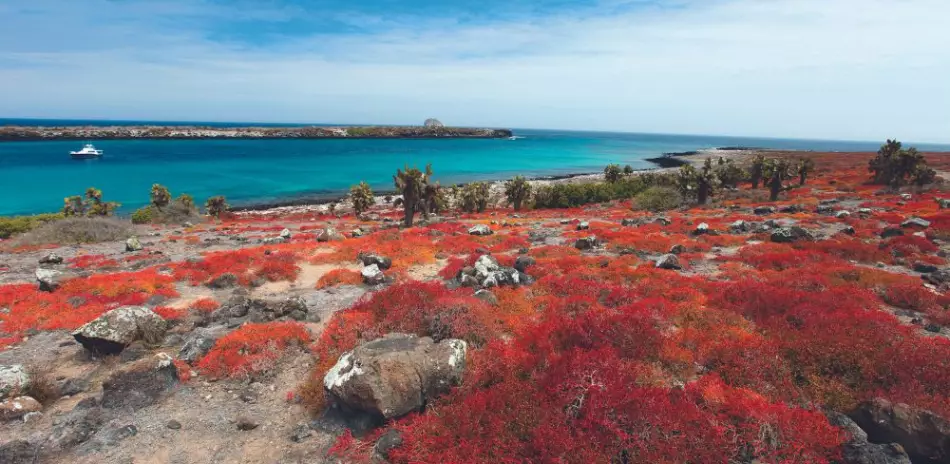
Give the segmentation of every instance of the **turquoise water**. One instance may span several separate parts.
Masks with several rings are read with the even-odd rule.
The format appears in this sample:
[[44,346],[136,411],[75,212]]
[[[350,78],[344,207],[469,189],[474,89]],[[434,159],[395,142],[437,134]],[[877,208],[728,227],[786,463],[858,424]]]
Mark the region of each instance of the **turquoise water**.
[[[644,159],[665,153],[726,146],[749,146],[773,148],[848,151],[875,151],[881,143],[611,133],[517,130],[514,134],[525,137],[516,141],[473,139],[409,140],[147,140],[94,142],[97,148],[105,150],[104,158],[93,160],[72,160],[67,152],[81,148],[82,142],[20,142],[0,143],[0,215],[41,213],[58,210],[66,196],[80,194],[90,185],[102,189],[107,200],[121,202],[125,213],[148,202],[150,185],[157,182],[168,186],[174,194],[191,193],[199,203],[211,195],[225,195],[232,205],[239,206],[318,199],[338,195],[362,179],[378,190],[392,190],[392,174],[405,164],[422,166],[432,162],[436,178],[446,184],[475,180],[508,178],[517,174],[531,176],[554,175],[599,171],[608,163],[629,164],[638,170],[655,167]],[[950,152],[950,146],[918,145],[921,149]],[[0,124],[25,123],[21,121],[0,120]],[[74,124],[78,121],[64,121],[51,124]]]

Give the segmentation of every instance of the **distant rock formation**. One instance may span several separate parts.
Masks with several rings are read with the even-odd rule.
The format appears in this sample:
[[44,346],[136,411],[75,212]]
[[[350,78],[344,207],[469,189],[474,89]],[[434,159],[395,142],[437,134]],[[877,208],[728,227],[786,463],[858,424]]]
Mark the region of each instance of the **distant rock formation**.
[[430,119],[426,119],[424,123],[424,127],[429,128],[443,128],[445,127],[443,123],[437,119],[433,118],[428,118]]

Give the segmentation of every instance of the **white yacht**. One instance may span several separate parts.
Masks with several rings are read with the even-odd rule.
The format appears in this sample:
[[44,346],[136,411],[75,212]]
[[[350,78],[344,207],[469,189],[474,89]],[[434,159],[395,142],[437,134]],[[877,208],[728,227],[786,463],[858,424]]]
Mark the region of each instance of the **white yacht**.
[[71,151],[70,154],[72,158],[77,159],[95,158],[103,156],[103,150],[99,150],[95,148],[92,144],[86,144],[81,151]]

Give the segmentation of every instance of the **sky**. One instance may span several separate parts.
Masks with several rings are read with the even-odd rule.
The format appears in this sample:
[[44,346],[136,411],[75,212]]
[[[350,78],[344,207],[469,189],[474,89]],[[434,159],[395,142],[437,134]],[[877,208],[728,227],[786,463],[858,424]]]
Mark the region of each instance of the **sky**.
[[921,142],[950,143],[950,2],[944,0],[451,0],[0,0],[0,117],[379,124],[418,124],[432,116],[449,125],[862,140],[900,139]]

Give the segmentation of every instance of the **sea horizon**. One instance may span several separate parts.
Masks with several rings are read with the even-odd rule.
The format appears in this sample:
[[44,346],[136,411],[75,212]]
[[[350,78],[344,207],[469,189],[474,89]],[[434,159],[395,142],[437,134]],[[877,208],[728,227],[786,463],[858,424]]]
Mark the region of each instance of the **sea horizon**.
[[[189,193],[200,203],[210,196],[225,195],[232,206],[240,208],[325,202],[345,195],[350,186],[365,181],[379,192],[392,191],[392,173],[407,165],[423,166],[432,162],[436,178],[443,184],[501,180],[518,175],[535,178],[600,172],[607,164],[629,165],[638,170],[658,168],[647,159],[673,153],[737,146],[770,149],[818,151],[876,151],[883,141],[859,141],[612,132],[514,129],[518,139],[415,139],[223,140],[100,140],[91,142],[106,152],[102,159],[72,161],[67,152],[80,148],[81,141],[0,142],[0,215],[35,214],[60,210],[64,197],[81,194],[91,185],[102,190],[106,200],[122,203],[121,215],[148,204],[148,193],[153,182],[168,186],[174,195]],[[0,125],[206,125],[212,127],[259,125],[263,127],[342,126],[346,124],[309,124],[225,122],[0,118]],[[923,151],[950,152],[950,144],[911,144]],[[36,180],[45,178],[57,180],[51,183]]]

